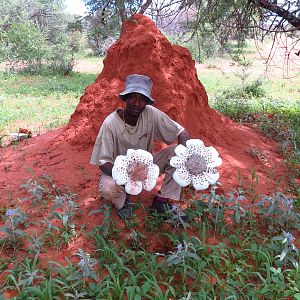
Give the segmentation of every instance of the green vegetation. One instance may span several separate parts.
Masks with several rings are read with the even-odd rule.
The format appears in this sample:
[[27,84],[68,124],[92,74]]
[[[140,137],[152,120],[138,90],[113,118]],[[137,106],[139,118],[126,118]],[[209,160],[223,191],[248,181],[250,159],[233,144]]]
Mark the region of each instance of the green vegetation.
[[0,73],[0,127],[1,135],[16,132],[22,127],[29,129],[34,133],[38,133],[66,124],[79,101],[80,96],[83,94],[85,87],[92,83],[95,79],[96,75],[92,74],[74,73],[67,77],[58,75],[34,75],[11,73]]
[[39,74],[45,71],[45,70],[62,74],[68,74],[73,70],[75,54],[81,50],[83,38],[81,32],[81,27],[76,26],[76,22],[73,22],[72,18],[63,11],[63,2],[54,0],[45,1],[31,0],[30,3],[25,0],[11,1],[9,2],[0,0],[1,9],[0,14],[0,62],[4,61],[9,64],[11,69],[18,69],[21,67],[34,74]]
[[[185,211],[174,209],[166,213],[166,216],[158,218],[147,210],[145,219],[134,219],[127,222],[122,230],[113,221],[110,206],[90,213],[97,214],[99,222],[91,232],[79,231],[76,222],[80,212],[75,203],[76,195],[62,193],[52,182],[48,175],[31,180],[22,186],[29,192],[29,197],[21,200],[32,201],[31,210],[25,223],[25,215],[18,207],[2,210],[1,218],[7,222],[0,229],[2,233],[0,240],[1,252],[10,258],[1,262],[1,274],[0,296],[3,300],[8,293],[14,293],[14,299],[188,299],[284,299],[290,297],[298,299],[300,295],[299,252],[295,245],[292,231],[300,229],[300,215],[297,211],[294,200],[278,192],[250,202],[253,196],[240,188],[225,195],[217,194],[218,184],[213,186],[209,194],[198,196],[187,190],[190,199]],[[90,252],[78,248],[72,257],[65,257],[65,262],[50,261],[45,263],[41,258],[41,253],[50,249],[63,249],[71,241],[79,237],[89,238]],[[19,261],[17,251],[24,251],[24,239],[31,240],[25,260]],[[29,215],[41,209],[46,217],[33,223]],[[184,222],[169,222],[180,215],[186,217]],[[51,207],[37,205],[40,201],[53,202]],[[30,229],[39,226],[39,233],[33,236]],[[144,208],[136,204],[134,211],[140,213]],[[13,263],[10,268],[6,268],[8,263]]]

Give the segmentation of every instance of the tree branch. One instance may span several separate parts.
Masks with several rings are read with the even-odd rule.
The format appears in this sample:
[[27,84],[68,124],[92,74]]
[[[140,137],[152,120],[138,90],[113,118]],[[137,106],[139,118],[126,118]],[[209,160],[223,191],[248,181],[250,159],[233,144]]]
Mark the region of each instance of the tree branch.
[[141,7],[138,13],[140,14],[144,14],[144,13],[151,4],[152,2],[152,0],[146,0],[146,1]]
[[274,4],[267,0],[249,0],[253,3],[265,9],[274,13],[285,20],[290,24],[295,27],[295,28],[300,29],[300,18],[295,15],[289,11],[278,5]]

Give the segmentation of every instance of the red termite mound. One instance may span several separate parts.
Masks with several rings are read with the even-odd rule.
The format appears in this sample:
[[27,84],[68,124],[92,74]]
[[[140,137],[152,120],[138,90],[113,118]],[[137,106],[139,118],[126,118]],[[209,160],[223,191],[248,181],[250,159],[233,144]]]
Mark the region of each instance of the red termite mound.
[[224,124],[231,124],[228,119],[223,117],[209,107],[206,91],[198,79],[194,62],[189,51],[185,48],[171,44],[161,33],[150,19],[142,15],[135,15],[132,19],[124,23],[120,38],[109,50],[105,60],[103,70],[95,82],[86,89],[76,110],[71,119],[67,136],[75,143],[82,142],[90,144],[94,142],[95,137],[104,118],[118,106],[118,93],[125,88],[124,84],[127,76],[134,73],[147,75],[152,78],[154,84],[152,95],[157,102],[155,106],[165,112],[178,122],[185,126],[192,136],[202,138],[212,144],[217,144],[226,130],[223,128]]
[[105,117],[120,105],[118,98],[118,93],[125,88],[125,82],[127,75],[134,73],[149,75],[154,83],[152,96],[157,101],[155,106],[162,110],[184,126],[193,138],[201,138],[207,146],[215,145],[223,160],[223,164],[220,168],[221,181],[225,189],[236,187],[238,183],[238,172],[240,185],[248,181],[251,185],[251,173],[255,166],[261,191],[265,193],[274,188],[271,184],[277,183],[276,178],[281,178],[283,171],[280,158],[276,152],[276,144],[262,135],[247,127],[236,124],[209,107],[206,91],[198,79],[194,62],[188,50],[182,47],[172,45],[161,33],[150,19],[142,15],[135,15],[132,19],[124,23],[120,38],[109,50],[105,60],[103,70],[94,83],[87,87],[68,125],[64,128],[59,129],[23,142],[16,148],[0,149],[0,169],[2,173],[0,180],[0,188],[3,202],[17,197],[20,192],[19,186],[34,175],[50,174],[58,185],[66,186],[72,191],[84,197],[97,195],[97,188],[98,168],[89,165],[89,161],[95,139],[99,129]]
[[[267,152],[274,150],[274,144],[248,128],[236,124],[209,107],[207,95],[205,89],[198,78],[195,66],[195,62],[187,49],[170,43],[157,28],[152,20],[142,15],[134,15],[132,19],[123,24],[121,35],[119,39],[109,50],[104,62],[103,70],[94,83],[87,87],[75,112],[72,116],[65,134],[67,140],[76,145],[81,144],[92,145],[99,129],[105,117],[119,106],[118,93],[125,88],[125,80],[128,75],[134,73],[147,75],[151,77],[154,83],[152,95],[156,102],[155,106],[163,111],[185,127],[192,137],[202,139],[206,145],[214,145],[219,151],[224,161],[221,173],[224,179],[232,183],[237,181],[238,172],[250,174],[259,159],[264,156],[263,164],[260,169],[265,173],[267,169],[266,163],[270,165],[270,161],[266,157],[271,155]],[[279,163],[278,156],[273,162]],[[255,153],[263,155],[255,158]]]

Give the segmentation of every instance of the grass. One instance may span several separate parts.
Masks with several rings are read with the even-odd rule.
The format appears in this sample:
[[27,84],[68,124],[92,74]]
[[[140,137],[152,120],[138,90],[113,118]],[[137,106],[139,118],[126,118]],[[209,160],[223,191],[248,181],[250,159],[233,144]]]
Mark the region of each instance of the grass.
[[[296,103],[299,99],[300,73],[296,77],[288,79],[269,79],[264,76],[258,75],[249,75],[248,82],[261,78],[263,83],[263,87],[266,93],[266,98],[270,99],[274,99],[281,102],[286,103]],[[238,78],[239,71],[233,70],[229,72],[225,72],[218,68],[218,64],[211,64],[211,67],[207,69],[198,69],[198,76],[201,82],[204,86],[207,92],[210,99],[213,99],[216,95],[224,90],[231,89],[241,84],[241,79]],[[220,64],[224,63],[221,60],[219,63]],[[249,70],[250,74],[251,74],[251,69]]]
[[28,129],[35,133],[40,133],[67,123],[70,116],[74,111],[81,95],[83,94],[85,87],[94,82],[96,75],[83,73],[72,73],[70,77],[48,75],[40,76],[26,75],[11,73],[0,73],[0,129],[1,135],[13,132],[18,132],[20,126]]
[[[79,247],[72,257],[65,257],[65,262],[50,261],[43,264],[40,254],[50,249],[68,247],[69,240],[65,240],[64,233],[70,221],[75,223],[80,211],[74,210],[64,224],[55,223],[59,228],[53,231],[41,221],[38,247],[31,245],[27,250],[23,245],[24,239],[31,239],[30,229],[33,224],[29,221],[25,223],[22,212],[17,208],[7,210],[2,217],[11,220],[6,223],[4,233],[1,237],[1,252],[10,257],[11,268],[4,261],[0,265],[0,275],[3,279],[0,285],[0,299],[4,299],[9,294],[14,293],[14,299],[185,299],[289,299],[299,299],[300,294],[299,253],[295,247],[292,232],[300,229],[300,216],[290,198],[279,193],[258,199],[257,204],[250,204],[246,199],[251,196],[246,191],[238,190],[226,195],[218,195],[216,185],[209,194],[198,196],[192,194],[185,213],[189,221],[189,232],[182,226],[174,226],[166,222],[169,215],[160,221],[160,226],[149,229],[147,219],[152,217],[147,210],[145,218],[126,223],[122,230],[115,224],[109,207],[93,213],[104,214],[103,221],[90,232],[82,231],[76,233],[75,240],[89,237],[90,253]],[[73,195],[58,194],[52,183],[39,179],[38,183],[47,193],[43,194],[40,200],[55,202],[62,198],[69,203],[74,203]],[[45,218],[49,223],[55,222],[51,217],[51,211],[61,209],[54,204]],[[33,200],[30,213],[35,213],[41,207]],[[18,259],[17,251],[27,251],[26,259]],[[158,248],[157,240],[163,240],[164,248]],[[60,245],[50,243],[53,238],[60,241]],[[109,227],[103,232],[108,217],[110,220]],[[212,236],[216,236],[214,243],[209,242]],[[15,234],[22,229],[23,235]],[[137,207],[142,211],[144,207]]]

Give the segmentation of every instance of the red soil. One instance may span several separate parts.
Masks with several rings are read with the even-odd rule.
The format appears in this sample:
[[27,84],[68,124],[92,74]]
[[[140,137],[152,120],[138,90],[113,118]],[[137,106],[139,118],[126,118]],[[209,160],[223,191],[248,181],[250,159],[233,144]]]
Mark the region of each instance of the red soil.
[[[18,199],[25,195],[19,184],[43,174],[51,175],[56,186],[77,194],[81,215],[75,222],[78,229],[84,223],[88,231],[101,222],[99,214],[88,216],[88,212],[101,206],[98,194],[98,168],[89,164],[92,149],[97,133],[104,118],[121,104],[117,98],[118,92],[124,89],[126,76],[132,73],[146,74],[154,81],[153,98],[157,100],[156,106],[185,127],[192,137],[202,139],[207,147],[211,145],[217,148],[224,163],[219,169],[224,190],[236,188],[239,183],[249,187],[251,183],[251,173],[255,166],[258,179],[257,191],[266,194],[284,187],[282,160],[276,151],[278,144],[250,128],[236,124],[209,107],[205,89],[198,79],[194,63],[188,50],[182,47],[173,45],[163,36],[150,19],[141,15],[137,15],[124,24],[120,38],[110,49],[104,63],[104,67],[94,84],[87,87],[70,121],[69,125],[22,142],[18,145],[0,149],[0,168],[1,172],[0,183],[1,194],[0,205],[8,208],[17,206],[31,214],[31,220],[37,221],[43,217],[43,212],[37,212],[38,208],[31,208],[28,203]],[[66,249],[55,253],[51,250],[45,254],[50,259],[58,259],[76,252],[79,247],[86,249],[90,246],[85,237],[79,237]],[[146,207],[150,201],[150,196],[143,192]],[[244,178],[238,182],[238,172]],[[142,220],[143,216],[137,216]],[[117,221],[122,226],[122,222]]]

